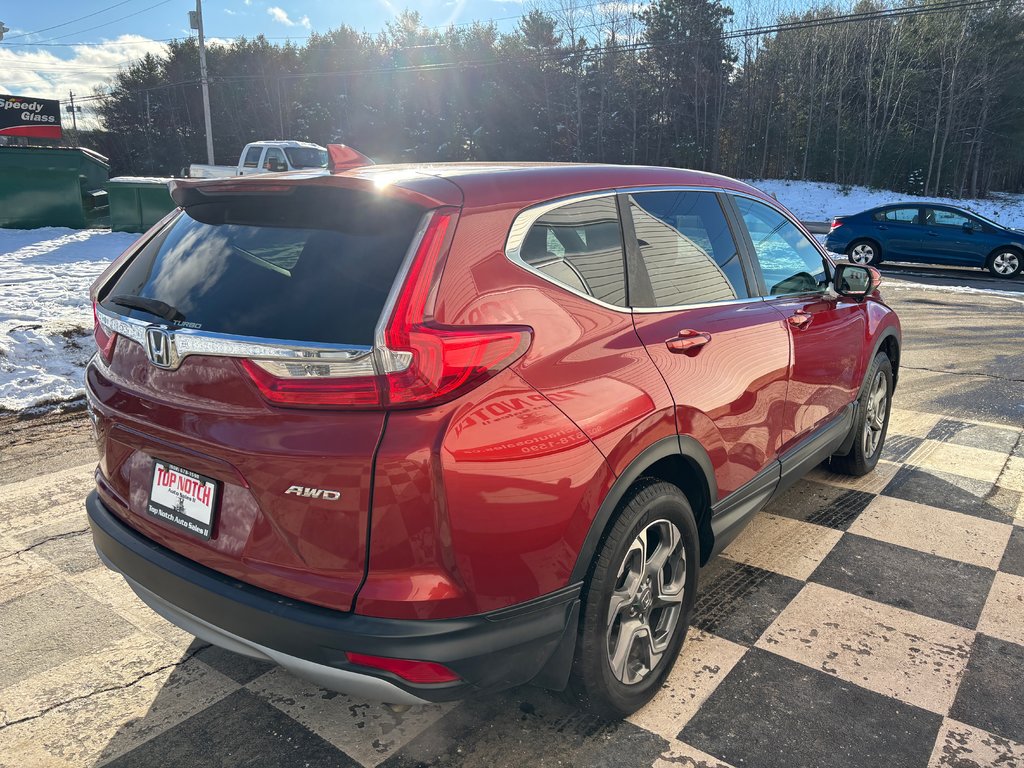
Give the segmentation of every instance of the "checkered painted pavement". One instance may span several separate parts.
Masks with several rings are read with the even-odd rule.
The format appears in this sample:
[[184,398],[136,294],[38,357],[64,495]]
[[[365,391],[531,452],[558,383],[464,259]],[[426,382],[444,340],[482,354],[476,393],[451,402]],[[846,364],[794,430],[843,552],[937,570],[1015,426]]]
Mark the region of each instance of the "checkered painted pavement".
[[853,480],[818,469],[759,515],[727,551],[704,570],[694,627],[666,687],[650,705],[623,723],[607,724],[581,714],[541,690],[525,688],[465,703],[417,708],[401,713],[315,688],[274,667],[204,645],[155,616],[117,577],[100,566],[86,531],[82,501],[92,482],[90,465],[0,487],[0,766],[549,766],[922,766],[1024,766],[1024,442],[1021,430],[895,409],[883,460],[872,475]]

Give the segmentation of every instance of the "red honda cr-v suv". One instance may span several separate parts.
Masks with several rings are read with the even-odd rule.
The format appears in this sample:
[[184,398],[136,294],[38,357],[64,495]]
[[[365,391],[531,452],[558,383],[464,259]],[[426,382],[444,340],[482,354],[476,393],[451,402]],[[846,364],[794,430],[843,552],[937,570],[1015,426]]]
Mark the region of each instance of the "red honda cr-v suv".
[[98,352],[87,368],[87,393],[101,456],[88,511],[98,552],[156,612],[208,642],[277,663],[326,687],[393,703],[441,701],[530,682],[569,692],[598,714],[620,717],[647,702],[667,675],[687,632],[702,566],[772,497],[824,459],[837,471],[860,475],[874,468],[885,436],[901,343],[898,319],[877,295],[878,273],[859,265],[835,265],[787,212],[756,189],[724,177],[676,169],[585,165],[465,165],[363,167],[176,184],[172,194],[179,207],[111,266],[93,287]]

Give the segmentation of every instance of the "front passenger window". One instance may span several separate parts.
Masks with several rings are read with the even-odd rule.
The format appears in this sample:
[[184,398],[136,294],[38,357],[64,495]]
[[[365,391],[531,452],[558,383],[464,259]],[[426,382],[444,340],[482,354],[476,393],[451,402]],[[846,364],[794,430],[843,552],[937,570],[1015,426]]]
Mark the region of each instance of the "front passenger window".
[[829,277],[823,258],[818,250],[798,228],[782,214],[766,204],[748,198],[734,197],[735,201],[750,235],[769,295],[781,295],[822,291],[826,289]]

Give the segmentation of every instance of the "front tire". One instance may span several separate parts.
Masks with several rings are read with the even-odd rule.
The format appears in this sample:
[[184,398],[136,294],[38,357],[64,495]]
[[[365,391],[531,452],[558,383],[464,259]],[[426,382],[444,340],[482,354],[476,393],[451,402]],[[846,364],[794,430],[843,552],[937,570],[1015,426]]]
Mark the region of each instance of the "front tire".
[[844,456],[832,456],[829,461],[832,471],[853,476],[862,476],[872,471],[877,463],[883,447],[888,427],[893,389],[892,363],[884,352],[879,352],[875,357],[865,379],[866,384],[860,396],[854,425],[855,437],[849,453]]
[[1004,249],[995,252],[989,256],[986,265],[988,269],[995,277],[1002,278],[1012,278],[1019,274],[1024,266],[1024,259],[1019,251],[1011,249]]
[[851,262],[860,265],[877,265],[881,260],[881,249],[875,242],[868,240],[856,240],[847,247],[846,254]]
[[620,504],[618,514],[597,551],[585,591],[580,629],[567,695],[578,707],[610,720],[625,717],[643,706],[657,693],[676,660],[688,628],[696,596],[699,567],[698,532],[691,507],[680,488],[655,478],[640,478]]

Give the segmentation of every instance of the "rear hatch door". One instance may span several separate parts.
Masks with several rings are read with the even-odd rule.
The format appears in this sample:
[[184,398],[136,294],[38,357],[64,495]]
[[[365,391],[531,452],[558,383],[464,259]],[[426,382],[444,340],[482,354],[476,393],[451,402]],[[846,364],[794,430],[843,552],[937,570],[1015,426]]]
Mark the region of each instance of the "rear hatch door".
[[259,191],[258,185],[212,188],[209,195],[191,193],[191,204],[94,288],[101,351],[87,369],[89,399],[96,414],[101,447],[100,495],[126,522],[156,542],[210,568],[277,593],[347,611],[365,574],[373,458],[385,424],[385,411],[275,406],[262,397],[246,361],[288,351],[291,356],[270,364],[301,373],[304,366],[372,370],[373,335],[396,278],[420,228],[427,208],[422,199],[383,194],[364,182],[350,189],[298,183]]

